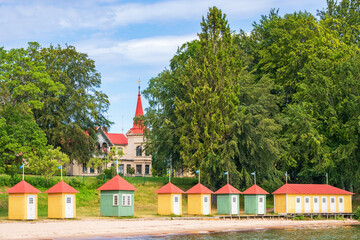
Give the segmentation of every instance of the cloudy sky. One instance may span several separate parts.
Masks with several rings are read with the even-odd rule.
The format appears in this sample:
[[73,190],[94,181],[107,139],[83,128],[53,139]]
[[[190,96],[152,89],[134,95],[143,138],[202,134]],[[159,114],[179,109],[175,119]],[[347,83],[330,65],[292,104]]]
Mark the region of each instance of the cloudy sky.
[[[146,89],[150,79],[168,67],[169,61],[176,51],[177,47],[196,38],[196,34],[200,31],[200,23],[202,16],[206,16],[209,7],[216,6],[226,13],[231,29],[238,32],[240,28],[250,33],[253,21],[259,21],[260,17],[269,13],[271,8],[279,9],[281,15],[301,10],[316,14],[316,9],[322,9],[326,7],[326,0],[220,0],[216,1],[196,0],[137,0],[133,1],[99,0],[52,0],[33,1],[17,0],[0,0],[0,45],[7,49],[23,47],[27,47],[27,42],[36,41],[45,47],[59,44],[63,46],[66,44],[75,46],[78,51],[86,53],[96,62],[96,67],[102,76],[102,89],[108,96],[111,104],[108,116],[114,123],[109,132],[121,133],[123,128],[125,133],[131,128],[136,107],[138,79],[141,79],[141,88]],[[144,109],[148,106],[146,99],[142,98]]]

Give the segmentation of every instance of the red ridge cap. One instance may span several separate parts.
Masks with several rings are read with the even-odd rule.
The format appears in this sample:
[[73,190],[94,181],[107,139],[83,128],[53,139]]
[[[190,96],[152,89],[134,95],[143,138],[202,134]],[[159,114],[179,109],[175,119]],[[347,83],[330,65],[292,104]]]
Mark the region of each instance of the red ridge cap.
[[154,192],[159,194],[172,193],[184,193],[184,191],[179,188],[170,182],[168,183],[156,191]]
[[255,184],[243,192],[241,193],[244,194],[250,194],[248,195],[252,194],[250,195],[259,194],[269,194],[269,193],[257,185]]
[[78,191],[66,183],[62,180],[56,184],[52,187],[44,192],[45,193],[79,193],[79,191]]
[[241,194],[241,192],[237,189],[232,186],[229,183],[227,184],[215,192],[215,194]]
[[113,190],[132,191],[137,191],[137,189],[131,184],[118,175],[117,175],[111,179],[97,189],[98,190],[102,191],[107,190]]
[[200,183],[198,183],[187,191],[184,193],[191,194],[200,194],[198,193],[212,194],[213,192],[209,189]]
[[14,186],[8,189],[5,193],[41,193],[41,191],[31,185],[24,180],[22,180]]

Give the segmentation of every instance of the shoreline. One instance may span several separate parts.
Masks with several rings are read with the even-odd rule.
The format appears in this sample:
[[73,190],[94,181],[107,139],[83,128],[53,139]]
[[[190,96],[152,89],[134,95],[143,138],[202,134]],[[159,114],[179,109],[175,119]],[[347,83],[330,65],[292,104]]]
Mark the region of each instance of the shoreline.
[[223,219],[212,219],[185,220],[127,219],[97,219],[65,220],[32,221],[2,222],[0,224],[0,239],[76,239],[101,237],[108,238],[139,237],[146,236],[150,237],[172,235],[204,234],[220,232],[250,231],[277,229],[304,228],[329,227],[337,227],[353,225],[360,225],[359,221],[347,219],[348,220],[288,220],[282,219],[278,220],[258,219],[241,220],[235,219]]

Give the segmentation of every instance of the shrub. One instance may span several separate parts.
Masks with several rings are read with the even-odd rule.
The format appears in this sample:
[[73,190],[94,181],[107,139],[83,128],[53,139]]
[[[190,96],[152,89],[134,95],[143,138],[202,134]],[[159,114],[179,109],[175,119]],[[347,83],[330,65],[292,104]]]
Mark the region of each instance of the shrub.
[[360,220],[360,206],[358,207],[357,208],[354,212],[354,217],[356,220]]

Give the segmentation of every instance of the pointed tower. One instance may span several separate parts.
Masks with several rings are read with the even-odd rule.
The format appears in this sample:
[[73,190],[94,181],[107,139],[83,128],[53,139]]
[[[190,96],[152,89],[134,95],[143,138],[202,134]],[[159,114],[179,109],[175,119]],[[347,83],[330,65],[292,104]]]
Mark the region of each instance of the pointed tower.
[[[135,117],[139,117],[143,115],[143,109],[141,100],[140,85],[139,87],[138,96],[136,109],[135,116]],[[134,120],[133,127],[129,130],[131,131],[135,134],[143,134],[143,131],[139,125],[140,124],[136,124],[136,123]]]

